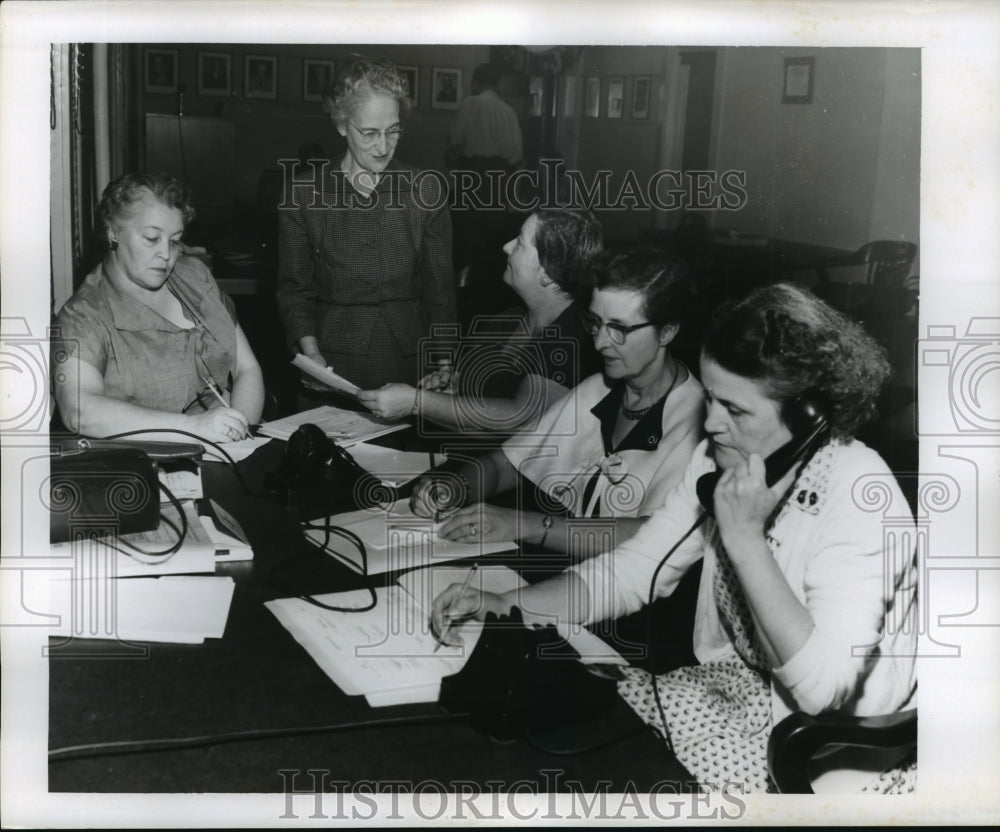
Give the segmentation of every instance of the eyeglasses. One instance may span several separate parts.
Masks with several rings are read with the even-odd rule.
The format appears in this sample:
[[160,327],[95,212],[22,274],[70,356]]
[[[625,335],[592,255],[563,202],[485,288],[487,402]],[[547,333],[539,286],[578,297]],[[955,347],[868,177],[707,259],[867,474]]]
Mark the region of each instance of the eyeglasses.
[[368,145],[376,143],[383,134],[388,143],[394,143],[398,141],[404,132],[403,127],[399,126],[390,128],[384,131],[371,128],[361,129],[348,120],[348,123],[358,134],[363,144]]
[[588,311],[584,311],[579,314],[581,322],[587,332],[593,337],[597,337],[602,327],[606,328],[611,341],[619,345],[624,344],[628,335],[637,330],[650,326],[654,326],[654,322],[646,322],[633,325],[627,325],[611,322],[606,322],[596,315]]

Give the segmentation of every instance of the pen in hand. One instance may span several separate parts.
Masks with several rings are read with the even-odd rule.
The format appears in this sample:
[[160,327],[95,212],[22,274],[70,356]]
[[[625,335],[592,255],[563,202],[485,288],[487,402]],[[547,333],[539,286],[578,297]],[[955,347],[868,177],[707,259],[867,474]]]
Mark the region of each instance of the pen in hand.
[[203,381],[208,388],[224,407],[229,407],[228,403],[225,401],[213,379],[209,377],[203,377]]
[[[463,596],[469,587],[472,579],[478,568],[478,564],[474,564],[470,569],[465,578],[458,594],[459,599]],[[440,635],[433,652],[436,653],[446,642],[446,638],[450,633],[454,626],[454,621],[451,618],[445,630]]]

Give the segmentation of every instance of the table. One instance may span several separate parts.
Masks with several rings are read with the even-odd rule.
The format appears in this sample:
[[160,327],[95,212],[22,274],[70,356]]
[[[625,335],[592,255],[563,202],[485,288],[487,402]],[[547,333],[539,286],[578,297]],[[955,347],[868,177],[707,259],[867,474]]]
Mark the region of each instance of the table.
[[[691,791],[691,777],[649,730],[591,753],[567,756],[536,750],[523,741],[499,745],[458,718],[442,722],[436,703],[371,709],[363,698],[344,695],[264,606],[263,601],[283,595],[267,583],[266,574],[280,560],[310,551],[298,529],[299,511],[268,498],[244,494],[231,470],[219,463],[203,464],[204,490],[240,521],[255,549],[254,562],[219,564],[215,573],[232,576],[236,585],[224,638],[199,645],[150,644],[144,657],[121,658],[121,646],[111,642],[77,641],[50,659],[49,748],[128,740],[193,737],[262,729],[283,729],[412,717],[425,722],[269,737],[174,750],[49,762],[50,792],[239,792],[282,793],[292,772],[304,772],[294,788],[309,789],[308,769],[329,772],[329,778],[358,782],[397,783],[403,792],[430,780],[446,789],[471,782],[489,792],[517,782],[520,789],[593,791],[603,780],[611,791]],[[553,750],[616,738],[642,727],[642,722],[621,700],[605,717],[576,731],[556,733],[547,738]],[[329,556],[317,556],[287,574],[314,594],[358,587],[361,578]],[[284,443],[273,441],[239,464],[250,488],[256,490],[281,457]]]

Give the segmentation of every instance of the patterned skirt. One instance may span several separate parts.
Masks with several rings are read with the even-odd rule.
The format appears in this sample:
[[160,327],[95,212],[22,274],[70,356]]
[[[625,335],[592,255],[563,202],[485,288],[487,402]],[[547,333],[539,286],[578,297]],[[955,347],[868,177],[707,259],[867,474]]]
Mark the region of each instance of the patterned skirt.
[[[657,678],[657,684],[675,756],[697,780],[703,791],[765,792],[768,788],[767,745],[771,728],[770,686],[763,676],[750,668],[738,657],[678,669]],[[648,672],[633,668],[625,668],[625,679],[619,682],[619,693],[645,722],[663,731]]]
[[[750,668],[738,657],[675,670],[656,679],[674,755],[695,778],[703,792],[763,793],[775,791],[767,770],[767,748],[772,726],[770,686],[764,676]],[[619,693],[646,723],[662,731],[663,727],[655,701],[650,673],[630,667],[623,670],[625,678],[618,685]],[[912,753],[890,770],[871,779],[859,792],[870,794],[905,794],[914,792],[917,774],[916,748]],[[853,790],[862,784],[856,782]]]

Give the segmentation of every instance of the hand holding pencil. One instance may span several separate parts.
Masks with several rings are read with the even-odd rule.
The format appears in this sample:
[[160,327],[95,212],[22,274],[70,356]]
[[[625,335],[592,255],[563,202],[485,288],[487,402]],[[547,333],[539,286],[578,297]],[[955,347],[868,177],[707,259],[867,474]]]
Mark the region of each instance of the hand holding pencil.
[[449,639],[456,624],[473,618],[482,621],[490,611],[498,615],[508,614],[512,603],[503,596],[484,591],[473,585],[473,580],[478,571],[478,566],[473,566],[461,584],[453,583],[443,591],[434,599],[430,619],[431,630],[438,642],[435,653],[440,646],[461,646],[461,641]]

